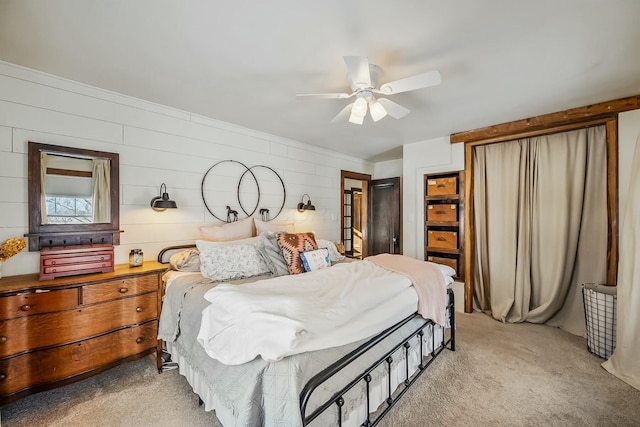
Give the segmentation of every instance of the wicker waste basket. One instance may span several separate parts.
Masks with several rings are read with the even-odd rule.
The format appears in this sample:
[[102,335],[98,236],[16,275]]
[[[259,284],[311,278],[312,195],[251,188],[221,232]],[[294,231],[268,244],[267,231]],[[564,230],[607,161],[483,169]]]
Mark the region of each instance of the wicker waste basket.
[[609,286],[592,283],[585,283],[582,287],[583,300],[586,324],[587,344],[589,352],[606,359],[610,357],[614,350],[616,345],[616,330],[617,316],[616,312],[617,292],[617,287],[613,286]]

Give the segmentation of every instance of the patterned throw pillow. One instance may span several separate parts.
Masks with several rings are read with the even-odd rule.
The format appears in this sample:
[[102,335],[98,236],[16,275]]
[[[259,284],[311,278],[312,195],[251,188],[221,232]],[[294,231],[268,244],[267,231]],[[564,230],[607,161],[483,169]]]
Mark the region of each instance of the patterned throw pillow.
[[202,275],[216,281],[223,281],[243,278],[271,273],[255,245],[237,244],[239,245],[229,245],[214,247],[204,250],[200,250],[200,270]]
[[297,274],[304,273],[304,269],[300,257],[300,253],[303,252],[317,249],[318,247],[313,233],[298,233],[294,234],[282,233],[278,233],[277,238],[277,242],[281,249],[289,271],[292,274]]
[[305,272],[313,271],[325,268],[330,266],[331,262],[329,256],[329,252],[327,248],[321,248],[316,250],[301,252],[300,256],[303,266]]

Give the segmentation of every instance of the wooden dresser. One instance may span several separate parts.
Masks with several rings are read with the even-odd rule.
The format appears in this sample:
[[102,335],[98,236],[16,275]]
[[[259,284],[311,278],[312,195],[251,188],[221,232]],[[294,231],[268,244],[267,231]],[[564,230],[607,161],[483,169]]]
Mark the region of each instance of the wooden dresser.
[[158,320],[161,307],[161,277],[167,266],[150,260],[139,267],[131,267],[127,264],[116,265],[113,272],[92,274],[40,281],[38,274],[3,277],[0,281],[0,405],[23,396],[83,379],[115,366],[160,350],[157,338]]

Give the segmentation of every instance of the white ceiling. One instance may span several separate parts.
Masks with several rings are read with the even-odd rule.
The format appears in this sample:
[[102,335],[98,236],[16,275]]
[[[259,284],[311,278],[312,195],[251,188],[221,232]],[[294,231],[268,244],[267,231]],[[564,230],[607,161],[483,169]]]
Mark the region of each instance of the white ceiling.
[[[0,59],[106,89],[366,159],[381,160],[401,157],[401,144],[426,140],[480,127],[632,95],[640,94],[640,0],[454,0],[378,1],[320,0],[223,1],[187,0],[0,0]],[[436,69],[441,72],[442,85],[390,97],[413,112],[399,120],[388,117],[374,124],[368,116],[363,126],[345,122],[333,124],[329,121],[352,100],[299,100],[296,93],[350,92],[343,60],[344,55],[362,55],[385,70],[381,83]]]

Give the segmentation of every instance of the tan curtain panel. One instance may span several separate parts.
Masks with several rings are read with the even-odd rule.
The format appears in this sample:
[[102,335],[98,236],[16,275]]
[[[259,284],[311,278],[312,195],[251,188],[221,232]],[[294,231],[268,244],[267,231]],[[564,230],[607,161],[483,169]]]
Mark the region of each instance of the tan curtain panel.
[[93,159],[93,166],[92,174],[93,184],[93,223],[99,223],[110,222],[111,218],[110,214],[111,210],[110,183],[110,163],[108,159]]
[[473,276],[477,306],[499,320],[509,322],[548,323],[579,335],[584,335],[585,324],[581,296],[581,284],[588,282],[603,283],[606,278],[607,243],[606,158],[606,131],[604,125],[572,131],[474,147],[474,192],[475,258]]
[[614,375],[640,391],[640,335],[637,330],[640,323],[640,134],[637,139],[632,168],[628,204],[622,220],[618,277],[616,347],[612,356],[602,366]]

